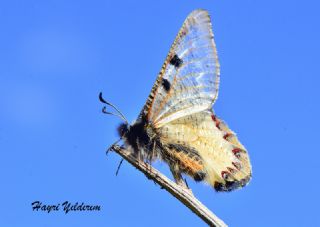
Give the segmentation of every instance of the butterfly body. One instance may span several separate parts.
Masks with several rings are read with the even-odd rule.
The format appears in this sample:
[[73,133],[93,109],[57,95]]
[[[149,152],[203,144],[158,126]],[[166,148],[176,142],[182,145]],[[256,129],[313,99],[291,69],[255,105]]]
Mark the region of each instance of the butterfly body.
[[222,120],[217,117],[211,108],[218,96],[220,69],[209,16],[206,10],[195,10],[187,17],[174,42],[158,76],[145,105],[136,121],[131,126],[127,123],[121,124],[118,129],[118,133],[125,143],[140,160],[151,161],[158,159],[167,162],[177,183],[182,184],[181,174],[185,174],[197,181],[204,181],[211,185],[218,191],[228,191],[245,186],[251,178],[251,164],[246,150],[235,135]]
[[155,157],[149,152],[153,149],[155,149],[155,145],[157,144],[157,135],[154,129],[151,124],[147,122],[145,118],[139,118],[131,125],[126,124],[128,123],[122,123],[118,128],[118,134],[133,151],[140,159],[145,160],[153,161],[156,157]]
[[178,175],[182,173],[186,173],[193,177],[197,181],[202,181],[205,177],[205,173],[201,170],[203,170],[202,159],[194,148],[190,147],[185,144],[179,142],[179,141],[171,143],[164,140],[163,139],[166,134],[155,129],[152,124],[147,122],[144,118],[140,118],[134,123],[130,126],[128,124],[124,123],[119,126],[118,129],[119,136],[125,141],[125,143],[139,159],[146,160],[150,162],[156,160],[154,159],[159,159],[168,163],[170,167],[173,172]]

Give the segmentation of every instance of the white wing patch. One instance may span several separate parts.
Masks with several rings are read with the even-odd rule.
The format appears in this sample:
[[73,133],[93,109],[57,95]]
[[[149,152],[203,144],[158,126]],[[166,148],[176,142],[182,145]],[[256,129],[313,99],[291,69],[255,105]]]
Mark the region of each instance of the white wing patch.
[[[203,10],[195,10],[187,17],[174,42],[155,84],[144,108],[143,113],[148,116],[148,120],[152,122],[156,128],[161,127],[169,122],[184,116],[202,111],[211,108],[218,95],[220,68],[217,55],[216,47],[213,38],[210,19],[208,13]],[[166,86],[162,86],[165,82]]]

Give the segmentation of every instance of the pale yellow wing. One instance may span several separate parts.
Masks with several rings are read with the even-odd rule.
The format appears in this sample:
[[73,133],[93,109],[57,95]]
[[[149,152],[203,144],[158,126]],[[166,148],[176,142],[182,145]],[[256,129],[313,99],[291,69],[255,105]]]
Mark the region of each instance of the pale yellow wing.
[[[234,189],[242,187],[247,184],[251,177],[251,166],[248,154],[244,146],[240,143],[235,135],[227,126],[227,125],[217,118],[212,111],[207,110],[177,119],[157,129],[161,136],[162,142],[165,144],[179,144],[191,148],[196,151],[202,159],[201,162],[202,170],[205,174],[204,180],[210,184],[218,191],[230,191]],[[189,165],[193,165],[188,169],[194,168],[192,166],[199,166],[199,160],[189,161]]]

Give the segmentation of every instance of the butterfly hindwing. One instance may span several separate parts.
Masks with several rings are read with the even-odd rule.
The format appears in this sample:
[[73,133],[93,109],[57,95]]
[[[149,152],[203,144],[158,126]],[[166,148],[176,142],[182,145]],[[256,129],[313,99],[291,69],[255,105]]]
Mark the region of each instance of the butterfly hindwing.
[[[194,173],[201,170],[205,175],[204,180],[213,186],[219,191],[228,191],[245,185],[249,180],[251,176],[251,166],[247,152],[243,146],[238,140],[235,134],[220,120],[212,113],[214,112],[208,110],[193,114],[174,120],[160,128],[159,131],[163,143],[168,144],[178,144],[182,146],[188,147],[193,149],[201,159],[201,169],[192,172],[184,171],[183,172],[195,178]],[[184,163],[184,156],[179,161]]]

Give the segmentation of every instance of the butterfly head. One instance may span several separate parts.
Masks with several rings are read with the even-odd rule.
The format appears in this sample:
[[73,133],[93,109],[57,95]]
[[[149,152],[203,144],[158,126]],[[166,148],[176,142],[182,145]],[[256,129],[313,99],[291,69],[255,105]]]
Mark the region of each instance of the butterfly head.
[[118,133],[121,138],[127,137],[126,136],[128,133],[130,129],[130,125],[126,123],[122,123],[118,126],[117,131]]

